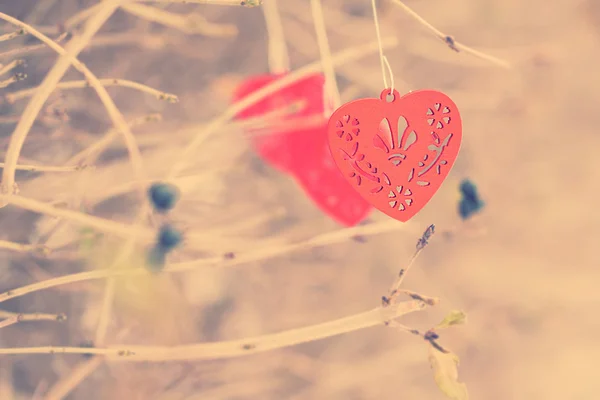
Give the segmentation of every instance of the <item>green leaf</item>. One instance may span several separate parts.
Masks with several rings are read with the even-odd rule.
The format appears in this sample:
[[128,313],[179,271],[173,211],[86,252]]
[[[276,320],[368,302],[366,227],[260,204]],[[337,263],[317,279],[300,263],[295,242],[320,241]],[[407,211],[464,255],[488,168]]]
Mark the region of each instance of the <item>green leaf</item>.
[[467,315],[463,311],[457,310],[453,310],[445,317],[443,321],[438,324],[433,330],[447,328],[451,326],[456,325],[465,324]]
[[96,240],[96,234],[94,230],[90,228],[85,227],[80,230],[81,237],[80,242],[80,251],[85,252],[91,251],[95,244]]
[[458,371],[457,367],[459,363],[459,358],[454,353],[450,352],[445,353],[430,345],[429,348],[429,361],[434,374],[434,379],[437,385],[447,398],[454,400],[468,400],[469,398],[467,387],[464,383],[458,381]]

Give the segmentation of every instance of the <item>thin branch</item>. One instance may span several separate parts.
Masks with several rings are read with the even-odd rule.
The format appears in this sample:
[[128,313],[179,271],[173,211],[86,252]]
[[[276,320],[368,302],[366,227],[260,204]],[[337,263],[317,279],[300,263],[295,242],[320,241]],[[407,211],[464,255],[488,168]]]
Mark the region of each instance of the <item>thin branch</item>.
[[[143,180],[143,169],[141,155],[134,138],[126,123],[124,118],[104,88],[92,72],[76,58],[93,36],[118,8],[120,0],[107,0],[102,3],[103,7],[92,17],[88,21],[82,34],[70,41],[65,49],[44,35],[28,25],[4,13],[0,13],[0,19],[16,25],[30,33],[53,49],[61,56],[48,74],[27,106],[10,139],[5,161],[6,165],[2,175],[2,192],[10,196],[14,191],[16,166],[19,155],[28,133],[45,102],[71,64],[84,75],[98,94],[110,117],[115,125],[123,135],[125,140],[135,174]],[[0,200],[0,206],[5,206],[8,202]],[[143,188],[139,187],[141,197]]]
[[[322,113],[318,113],[301,117],[288,118],[284,120],[266,121],[253,121],[253,123],[247,125],[252,129],[249,133],[250,136],[279,135],[284,134],[290,131],[297,131],[301,129],[311,129],[325,126],[327,122]],[[245,124],[241,126],[246,126]]]
[[149,21],[158,23],[181,31],[187,34],[202,34],[206,36],[219,37],[232,37],[238,35],[238,30],[235,25],[227,24],[218,24],[212,23],[202,16],[198,14],[182,15],[171,12],[154,7],[141,4],[131,3],[120,6],[126,11],[131,14]]
[[[99,346],[104,346],[108,330],[109,324],[111,320],[111,316],[113,309],[113,300],[117,289],[116,280],[113,278],[109,278],[104,290],[98,323],[95,334],[94,343]],[[116,259],[116,261],[108,268],[111,270],[117,270],[116,266],[129,254],[129,245],[126,244],[120,255]]]
[[418,241],[416,246],[416,250],[406,266],[399,271],[398,276],[391,288],[387,297],[385,296],[382,297],[382,302],[383,306],[387,306],[395,301],[397,297],[402,291],[399,290],[406,275],[418,257],[427,245],[429,240],[435,232],[435,227],[432,223],[426,230]]
[[314,26],[316,34],[318,47],[325,77],[325,90],[323,95],[324,107],[324,114],[328,117],[332,114],[331,106],[335,109],[339,108],[341,104],[340,94],[337,82],[334,65],[332,59],[329,43],[327,36],[325,20],[322,9],[321,0],[310,0]]
[[422,332],[416,329],[406,326],[395,321],[389,321],[388,326],[405,333],[408,333],[419,337],[428,342],[433,346],[440,351],[444,353],[448,352],[444,347],[437,342],[437,340],[439,337],[436,333],[432,331]]
[[[50,26],[37,26],[37,28],[35,28],[41,32],[48,34],[55,34],[58,30],[56,26],[48,25]],[[4,25],[0,27],[0,32],[10,32],[14,29],[13,27]]]
[[[116,86],[126,87],[150,94],[160,100],[165,100],[170,103],[177,103],[179,100],[176,95],[157,90],[143,84],[128,80],[109,78],[99,79],[97,80],[103,87]],[[36,87],[10,93],[5,95],[8,102],[12,103],[20,99],[29,97],[35,94],[39,87]],[[64,90],[66,89],[87,88],[91,87],[90,81],[85,80],[73,81],[61,82],[56,85],[56,89]]]
[[269,0],[263,5],[262,9],[266,24],[268,40],[268,55],[269,71],[273,74],[279,74],[288,72],[290,68],[289,56],[284,33],[280,14],[278,8],[277,0]]
[[[70,158],[64,165],[73,168],[73,165],[82,165],[82,163],[88,164],[95,162],[96,157],[104,151],[119,135],[119,131],[113,127],[105,133],[103,137],[85,149]],[[153,113],[132,120],[128,123],[130,128],[133,128],[143,124],[143,123],[160,121],[162,117],[161,114]]]
[[[0,52],[0,57],[13,57],[13,56],[31,52],[42,49],[48,48],[46,44],[42,43],[42,44],[33,45],[29,46],[18,47],[4,52]],[[65,32],[55,39],[55,42],[58,43],[62,42],[69,34]]]
[[11,312],[3,310],[0,310],[0,318],[6,318],[17,317],[21,321],[51,320],[55,320],[61,322],[67,319],[64,314],[58,314],[36,313],[19,313]]
[[[358,226],[321,234],[306,240],[295,243],[259,248],[245,253],[225,255],[170,264],[162,272],[169,273],[184,272],[201,268],[232,267],[259,262],[276,257],[299,251],[305,251],[334,244],[341,243],[356,237],[365,237],[407,229],[405,225],[393,220],[379,223]],[[31,293],[63,285],[90,280],[95,280],[121,276],[135,276],[149,273],[145,267],[114,270],[110,269],[82,272],[49,279],[0,293],[0,303],[15,298]]]
[[50,253],[50,250],[46,246],[40,245],[25,244],[13,242],[12,241],[0,240],[0,250],[7,250],[21,253],[38,252],[46,255]]
[[88,376],[100,366],[104,360],[102,357],[94,357],[84,361],[71,370],[70,373],[61,379],[48,390],[44,397],[45,400],[61,400],[63,399]]
[[3,75],[7,73],[18,66],[23,65],[25,64],[24,60],[18,59],[19,60],[14,60],[7,64],[3,66],[0,66],[0,75]]
[[[315,118],[307,117],[309,118],[286,119],[292,123],[283,125],[283,122],[279,122],[281,118],[291,115],[298,112],[306,106],[305,102],[296,102],[258,116],[234,122],[231,124],[241,128],[256,129],[265,129],[275,126],[278,130],[287,128],[297,123],[303,126],[303,127],[317,125],[316,117],[319,117],[322,123],[322,115],[315,115]],[[65,164],[65,168],[80,168],[81,164],[87,165],[95,162],[95,157],[107,148],[118,136],[118,132],[113,127],[100,139],[85,149],[70,158]],[[130,129],[145,123],[161,121],[161,114],[153,113],[135,119],[129,122]],[[263,131],[253,131],[252,134],[267,134]]]
[[22,322],[39,321],[53,321],[62,322],[66,320],[67,318],[65,314],[51,314],[35,313],[31,314],[23,313],[14,313],[0,310],[0,318],[4,318],[0,323],[0,328],[2,328]]
[[19,322],[17,317],[11,317],[0,321],[0,329],[13,325]]
[[17,116],[10,115],[8,116],[0,116],[0,124],[13,124],[18,122],[19,121],[19,117]]
[[12,84],[25,79],[27,75],[22,73],[18,73],[16,74],[15,74],[9,78],[2,81],[0,81],[0,88],[5,88]]
[[[234,121],[231,124],[241,128],[249,129],[260,128],[265,128],[273,125],[279,122],[283,123],[283,121],[290,121],[292,116],[304,110],[307,105],[306,100],[300,100],[285,105],[257,116]],[[294,125],[293,121],[290,125]],[[321,114],[320,117],[323,119]]]
[[9,33],[1,35],[0,36],[0,42],[7,41],[17,37],[21,36],[25,34],[25,30],[21,29],[14,32]]
[[71,31],[75,27],[89,18],[102,7],[102,2],[98,2],[91,6],[78,12],[70,17],[62,24],[62,28],[66,31]]
[[45,347],[11,348],[0,349],[0,354],[93,354],[106,356],[109,361],[131,361],[135,362],[156,361],[207,360],[230,358],[259,353],[323,339],[379,325],[407,314],[424,309],[426,304],[420,301],[407,301],[384,308],[379,307],[370,311],[316,325],[251,338],[211,343],[202,343],[169,347],[137,346],[118,345],[101,348],[73,347]]
[[250,8],[259,6],[262,4],[262,0],[135,0],[133,1],[140,2],[165,3],[174,3],[197,4],[217,5],[228,6],[241,6]]
[[[61,166],[48,166],[26,165],[18,165],[16,166],[16,170],[26,171],[31,172],[71,172],[80,171],[84,169],[95,168],[90,165],[83,165]],[[0,162],[0,168],[5,168],[5,163]]]
[[154,240],[156,232],[150,229],[134,225],[128,225],[82,213],[66,209],[58,208],[42,202],[17,195],[13,195],[5,198],[8,203],[21,208],[38,213],[66,219],[95,229],[101,232],[109,233],[122,238],[129,239],[136,237],[146,243],[150,243]]
[[501,67],[509,69],[513,67],[506,61],[501,59],[484,53],[471,48],[456,41],[453,37],[442,32],[436,28],[400,0],[391,0],[396,4],[411,17],[428,29],[437,37],[441,40],[451,49],[457,52],[463,51],[472,55]]

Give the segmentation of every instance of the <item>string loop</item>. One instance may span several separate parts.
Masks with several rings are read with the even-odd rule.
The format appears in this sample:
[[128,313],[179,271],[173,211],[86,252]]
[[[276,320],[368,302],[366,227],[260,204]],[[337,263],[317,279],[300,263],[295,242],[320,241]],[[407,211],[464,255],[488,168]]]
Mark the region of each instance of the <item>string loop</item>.
[[[392,94],[394,90],[394,78],[392,70],[390,65],[387,59],[383,53],[383,48],[380,30],[379,20],[377,15],[376,0],[371,0],[374,22],[376,30],[378,44],[382,76],[385,89],[386,88],[391,88]],[[388,86],[388,82],[386,72],[387,67],[387,72],[390,76],[391,86]]]

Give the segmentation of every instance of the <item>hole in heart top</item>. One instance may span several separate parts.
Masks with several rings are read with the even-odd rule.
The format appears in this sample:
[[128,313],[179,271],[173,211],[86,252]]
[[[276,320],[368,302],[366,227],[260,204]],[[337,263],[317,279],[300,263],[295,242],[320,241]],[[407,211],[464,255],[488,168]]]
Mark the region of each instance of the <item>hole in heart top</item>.
[[386,89],[381,93],[380,98],[382,100],[388,102],[386,103],[391,103],[395,101],[396,99],[400,97],[397,91],[395,90],[390,89]]
[[[338,167],[358,192],[374,206],[390,216],[405,222],[416,214],[433,196],[447,176],[458,154],[462,137],[462,123],[456,106],[449,97],[440,92],[430,90],[416,91],[400,97],[398,92],[387,89],[382,91],[379,99],[360,99],[344,105],[333,113],[328,126],[328,138],[333,157]],[[388,100],[391,95],[393,100]]]

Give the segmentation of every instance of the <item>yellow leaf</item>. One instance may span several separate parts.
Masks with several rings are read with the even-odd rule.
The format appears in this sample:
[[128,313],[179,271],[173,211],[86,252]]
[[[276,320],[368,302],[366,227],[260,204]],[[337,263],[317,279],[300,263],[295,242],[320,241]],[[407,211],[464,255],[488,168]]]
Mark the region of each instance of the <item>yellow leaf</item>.
[[458,372],[457,367],[460,359],[454,354],[452,352],[444,353],[430,345],[429,348],[429,361],[434,373],[434,378],[437,385],[440,389],[449,399],[456,400],[469,400],[468,392],[465,384],[458,381]]
[[447,328],[453,325],[457,325],[462,324],[466,322],[466,315],[463,311],[457,310],[453,310],[445,317],[443,321],[438,324],[434,329],[442,329]]

